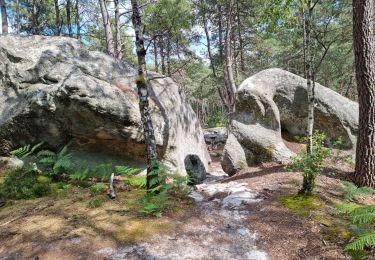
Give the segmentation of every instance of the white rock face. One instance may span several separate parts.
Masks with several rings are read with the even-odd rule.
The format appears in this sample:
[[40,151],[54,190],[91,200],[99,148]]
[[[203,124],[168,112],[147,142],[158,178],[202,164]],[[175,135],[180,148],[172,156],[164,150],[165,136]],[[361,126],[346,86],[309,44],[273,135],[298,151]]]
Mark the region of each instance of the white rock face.
[[210,197],[214,197],[219,194],[228,194],[221,200],[219,199],[215,200],[223,206],[221,207],[239,208],[243,205],[253,203],[260,202],[262,199],[258,193],[252,191],[247,187],[246,183],[240,183],[233,181],[234,182],[222,183],[216,183],[216,182],[197,185],[196,186],[197,191]]
[[[14,148],[27,144],[34,144],[43,140],[50,146],[55,147],[74,139],[79,147],[127,155],[135,159],[146,159],[135,81],[136,70],[130,65],[117,60],[103,53],[86,50],[77,40],[71,38],[34,36],[25,37],[9,35],[0,37],[0,155],[4,155]],[[185,164],[189,162],[191,169],[196,170],[199,179],[203,180],[209,159],[200,124],[185,96],[174,81],[161,75],[150,74],[150,99],[154,128],[160,157],[167,164],[182,174],[186,173]]]
[[[281,136],[281,129],[286,130],[292,135],[305,135],[307,126],[307,101],[306,80],[292,73],[279,69],[268,69],[258,73],[244,81],[239,87],[236,94],[236,109],[229,128],[229,136],[223,153],[222,166],[224,171],[230,175],[235,174],[240,168],[266,161],[277,161],[283,163],[288,162],[293,153],[284,145]],[[341,137],[343,142],[342,148],[355,150],[358,125],[358,104],[319,84],[315,85],[315,100],[316,98],[314,128],[328,135],[328,141],[333,141]]]

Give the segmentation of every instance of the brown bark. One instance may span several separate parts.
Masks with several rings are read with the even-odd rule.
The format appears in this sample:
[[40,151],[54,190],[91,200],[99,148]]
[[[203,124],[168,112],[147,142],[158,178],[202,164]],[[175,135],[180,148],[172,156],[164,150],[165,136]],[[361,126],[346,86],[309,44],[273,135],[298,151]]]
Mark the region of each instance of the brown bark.
[[71,15],[71,0],[67,0],[66,5],[66,11],[67,19],[68,35],[70,37],[72,37],[72,32]]
[[356,76],[358,93],[359,111],[359,130],[356,151],[356,164],[354,178],[354,182],[360,186],[369,186],[375,188],[375,71],[373,39],[373,26],[372,22],[373,12],[373,0],[353,0],[353,33],[355,60]]
[[133,13],[132,17],[132,21],[135,32],[136,40],[136,49],[138,61],[138,74],[136,84],[137,84],[139,99],[139,104],[144,133],[144,138],[146,143],[147,159],[148,164],[147,175],[147,189],[153,188],[150,182],[154,178],[158,176],[151,176],[152,172],[152,165],[153,161],[157,160],[156,140],[155,139],[154,130],[151,117],[151,111],[148,99],[149,94],[147,80],[147,75],[145,74],[146,68],[146,60],[145,62],[146,51],[144,46],[143,31],[143,26],[140,12],[138,2],[137,0],[131,0],[132,9]]
[[239,3],[238,0],[236,4],[237,22],[238,31],[239,49],[239,56],[240,66],[239,66],[242,73],[245,71],[244,51],[243,48],[244,45],[242,35],[242,25],[241,23]]
[[119,0],[114,0],[115,8],[115,45],[116,57],[119,59],[123,58],[122,57],[122,47],[120,23],[120,9]]
[[114,57],[116,57],[115,52],[113,40],[113,36],[107,7],[107,1],[105,0],[99,0],[102,16],[103,24],[105,33],[106,45],[107,50],[108,54]]
[[171,53],[171,49],[170,36],[168,32],[167,39],[167,57],[166,55],[167,61],[167,74],[170,78],[171,74],[171,64],[170,59]]
[[2,20],[2,34],[8,34],[8,18],[6,9],[6,5],[5,0],[0,0],[0,4]]

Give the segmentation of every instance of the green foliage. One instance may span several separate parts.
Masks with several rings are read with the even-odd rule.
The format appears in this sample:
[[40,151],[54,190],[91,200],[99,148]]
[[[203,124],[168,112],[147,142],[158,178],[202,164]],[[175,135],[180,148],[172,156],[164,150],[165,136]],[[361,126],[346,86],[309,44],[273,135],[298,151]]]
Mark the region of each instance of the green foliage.
[[[354,233],[354,239],[344,248],[353,255],[362,256],[366,255],[366,249],[368,249],[375,246],[375,205],[361,205],[351,202],[342,204],[336,206],[338,213],[345,216],[350,219],[351,227]],[[348,201],[352,201],[355,197],[360,196],[367,196],[375,194],[374,189],[368,188],[358,188],[353,184],[349,182],[345,182],[344,194],[344,198]],[[362,257],[365,259],[367,257]],[[360,257],[356,258],[359,259]]]
[[146,188],[146,176],[139,176],[135,175],[137,176],[131,176],[126,179],[126,181],[129,185],[130,187],[139,188]]
[[300,195],[296,196],[285,196],[280,199],[281,204],[282,204],[297,214],[301,216],[308,217],[311,213],[312,210],[315,210],[321,208],[321,204],[317,198],[313,196],[305,196]]
[[219,112],[215,114],[208,117],[207,125],[210,127],[223,127],[227,126],[229,122],[226,114],[221,112]]
[[90,192],[93,194],[99,194],[104,193],[106,189],[106,185],[102,183],[97,183],[95,184],[90,187]]
[[97,208],[101,206],[102,206],[103,202],[103,200],[99,197],[95,197],[91,199],[88,204],[89,206],[89,207],[93,208]]
[[66,173],[70,171],[72,169],[73,165],[72,158],[72,154],[68,152],[68,148],[70,144],[66,144],[58,153],[48,150],[43,150],[38,153],[37,156],[39,159],[39,163],[43,165],[47,170],[50,175],[55,177],[62,173]]
[[142,207],[140,210],[141,213],[144,213],[149,215],[153,215],[159,217],[162,215],[162,211],[166,209],[170,204],[170,200],[171,200],[170,196],[167,192],[163,191],[165,192],[155,193],[146,193],[140,200]]
[[347,181],[343,182],[344,188],[343,187],[344,199],[347,201],[352,201],[355,197],[359,196],[370,195],[375,194],[375,189],[374,189],[370,187],[358,187],[354,184],[351,182],[345,182]]
[[[324,147],[324,141],[327,137],[322,133],[316,132],[313,137],[313,153],[309,154],[305,151],[300,155],[294,158],[292,163],[288,168],[292,170],[302,171],[303,173],[304,181],[303,186],[300,192],[302,194],[308,195],[312,193],[312,192],[315,187],[315,181],[316,177],[322,173],[324,168],[324,160],[332,153],[328,149]],[[307,138],[303,138],[304,141],[307,142]]]
[[140,200],[141,207],[140,212],[151,215],[157,216],[161,216],[162,212],[168,209],[173,203],[177,199],[185,199],[191,191],[187,185],[188,181],[188,177],[180,176],[176,174],[171,174],[169,168],[158,161],[152,161],[151,170],[152,168],[150,183],[152,188],[148,190],[145,194]]
[[25,158],[33,154],[34,154],[35,151],[45,143],[43,142],[41,142],[37,144],[33,146],[32,146],[29,144],[14,150],[10,152],[10,154],[17,157],[21,159]]
[[26,166],[26,167],[12,171],[7,173],[5,180],[0,186],[0,197],[8,199],[24,199],[35,198],[45,196],[51,192],[50,183],[49,179],[41,176],[34,170],[32,166]]

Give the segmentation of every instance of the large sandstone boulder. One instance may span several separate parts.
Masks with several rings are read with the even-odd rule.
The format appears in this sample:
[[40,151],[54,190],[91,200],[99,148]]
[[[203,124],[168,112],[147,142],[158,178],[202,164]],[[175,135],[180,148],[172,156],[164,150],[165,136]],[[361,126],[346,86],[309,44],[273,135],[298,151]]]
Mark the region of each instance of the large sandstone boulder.
[[[135,82],[136,71],[133,67],[100,52],[89,51],[73,38],[33,36],[29,37],[15,36],[0,36],[0,155],[6,155],[10,150],[26,144],[34,144],[44,140],[50,147],[57,147],[73,139],[80,148],[124,154],[139,160],[145,160],[146,157]],[[181,173],[186,173],[185,163],[188,163],[190,168],[199,169],[198,178],[204,178],[209,158],[204,141],[202,130],[195,114],[177,85],[169,78],[154,74],[149,75],[151,86],[151,100],[152,116],[160,159]]]
[[[302,136],[306,134],[307,120],[307,101],[306,80],[292,73],[279,69],[267,69],[247,79],[240,85],[236,94],[236,109],[230,127],[230,133],[224,151],[222,162],[223,168],[230,176],[244,166],[250,165],[269,160],[287,162],[293,153],[284,145],[281,136],[281,130],[285,131],[294,136]],[[331,142],[337,140],[340,136],[342,139],[342,147],[348,149],[355,149],[358,124],[358,104],[317,83],[315,89],[316,104],[315,109],[315,128],[326,134]]]

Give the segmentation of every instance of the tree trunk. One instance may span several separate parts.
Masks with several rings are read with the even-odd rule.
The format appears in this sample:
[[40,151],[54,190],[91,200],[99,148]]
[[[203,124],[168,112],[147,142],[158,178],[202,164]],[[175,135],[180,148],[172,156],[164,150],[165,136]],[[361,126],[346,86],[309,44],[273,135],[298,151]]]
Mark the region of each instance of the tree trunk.
[[233,63],[232,40],[232,25],[233,15],[232,17],[233,9],[233,0],[228,1],[227,10],[227,24],[225,42],[225,60],[224,73],[226,80],[228,96],[228,104],[230,109],[229,112],[234,112],[235,108],[235,97],[236,87],[233,75]]
[[165,75],[166,73],[165,61],[164,44],[164,38],[165,37],[161,36],[159,41],[160,45],[160,49],[161,63],[162,74]]
[[236,5],[237,21],[238,32],[239,46],[239,52],[240,66],[240,71],[243,73],[245,70],[244,51],[243,48],[244,43],[243,45],[242,30],[241,29],[242,23],[241,25],[241,20],[239,12],[240,12],[239,6],[239,2],[237,1]]
[[170,78],[171,74],[171,65],[170,61],[171,51],[170,34],[168,32],[167,41],[167,74]]
[[71,16],[71,0],[67,0],[66,5],[66,11],[67,19],[68,35],[70,37],[72,37],[72,33]]
[[151,182],[156,176],[151,175],[152,173],[152,166],[153,162],[157,160],[156,140],[155,139],[154,130],[152,122],[149,103],[148,98],[148,94],[147,75],[145,75],[146,63],[145,59],[146,51],[144,46],[143,31],[143,26],[141,18],[141,14],[137,0],[131,0],[132,9],[133,13],[132,17],[132,21],[135,32],[136,40],[136,49],[138,61],[138,74],[136,83],[138,88],[139,102],[141,117],[144,129],[144,138],[146,143],[147,159],[148,164],[147,175],[147,189],[149,189],[153,186]]
[[56,31],[56,35],[59,36],[61,35],[61,23],[60,12],[58,0],[56,0],[54,1],[55,9],[55,21]]
[[120,7],[119,0],[114,0],[115,8],[115,36],[116,40],[115,41],[116,57],[119,59],[123,58],[122,57],[122,45],[121,36],[120,17]]
[[222,63],[224,58],[223,43],[223,31],[222,18],[223,20],[222,9],[221,4],[219,4],[218,7],[218,12],[219,16],[218,23],[218,30],[219,50],[219,54],[220,60]]
[[16,25],[16,31],[18,35],[20,32],[20,13],[19,4],[19,0],[16,0],[16,15],[15,19]]
[[2,20],[2,34],[8,34],[8,18],[7,13],[5,0],[0,0],[0,4]]
[[157,33],[154,33],[153,47],[154,53],[154,60],[155,72],[157,72],[158,74],[159,70],[158,57],[157,36],[154,35]]
[[356,76],[358,93],[359,111],[359,130],[356,151],[356,162],[354,178],[354,182],[360,186],[367,186],[375,188],[375,70],[373,40],[373,0],[353,0],[353,32],[355,59]]
[[75,20],[77,32],[76,36],[79,41],[81,38],[81,28],[80,21],[79,4],[79,0],[76,0],[75,6],[76,12]]
[[[217,74],[214,62],[213,57],[211,46],[211,41],[209,33],[208,23],[206,15],[206,10],[204,10],[204,12],[202,16],[203,24],[203,28],[205,33],[207,44],[207,49],[210,62],[210,66],[212,71],[213,78],[218,81]],[[218,83],[216,83],[219,96],[223,104],[226,104],[226,100],[223,93],[222,85]],[[201,0],[201,4],[203,7],[204,3],[203,0]],[[219,35],[221,35],[221,26],[219,30]],[[221,24],[221,21],[219,21],[219,24]],[[222,49],[221,45],[219,48]]]
[[107,7],[107,3],[106,0],[99,0],[102,16],[103,23],[105,34],[107,51],[110,56],[116,57],[114,47],[113,40],[113,36]]
[[[213,74],[214,78],[216,78],[216,70],[213,61],[213,57],[211,47],[211,42],[209,33],[208,22],[206,16],[206,10],[204,10],[204,12],[202,16],[203,24],[203,26],[206,38],[207,44],[207,49],[210,62],[211,69]],[[204,3],[203,0],[201,0],[201,4],[203,8]]]
[[32,0],[32,34],[35,35],[39,34],[40,30],[39,32],[38,14],[38,10],[37,6],[35,2],[35,0]]
[[304,24],[305,32],[305,62],[307,86],[308,106],[308,116],[307,131],[308,139],[307,150],[308,154],[313,154],[313,144],[312,146],[313,138],[314,114],[314,102],[315,100],[314,85],[312,81],[313,75],[312,66],[311,43],[311,25],[312,13],[313,9],[311,3],[313,1],[309,0],[307,2],[307,12],[304,19],[305,25]]

